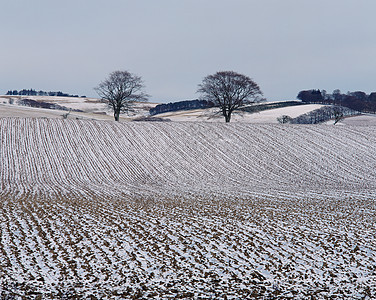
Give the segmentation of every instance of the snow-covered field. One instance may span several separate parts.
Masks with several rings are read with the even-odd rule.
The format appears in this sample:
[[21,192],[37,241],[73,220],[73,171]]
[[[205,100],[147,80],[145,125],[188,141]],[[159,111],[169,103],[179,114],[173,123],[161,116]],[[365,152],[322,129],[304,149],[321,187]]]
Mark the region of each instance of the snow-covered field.
[[[18,100],[23,99],[28,99],[56,104],[74,110],[80,110],[83,112],[71,111],[68,116],[68,119],[96,120],[113,121],[113,114],[106,104],[95,98],[62,97],[40,96],[0,96],[0,118],[9,117],[14,117],[51,118],[63,119],[63,115],[68,113],[67,111],[55,109],[47,109],[23,106],[18,104]],[[293,106],[267,110],[256,113],[236,112],[233,114],[231,122],[250,123],[267,123],[278,124],[277,118],[283,115],[287,115],[294,118],[324,106],[317,104],[306,104],[308,105]],[[223,116],[218,113],[218,109],[199,109],[195,110],[187,110],[170,112],[156,115],[155,117],[176,122],[224,122]],[[121,114],[120,119],[121,122],[128,121],[148,116],[150,108],[155,107],[157,103],[142,102],[144,103],[136,103],[134,111],[127,114]],[[340,124],[359,125],[376,125],[376,115],[362,115],[346,119]],[[329,121],[326,123],[332,125],[334,121]],[[13,100],[13,104],[8,103],[11,98]]]
[[28,299],[60,298],[163,299],[185,298],[208,299],[330,299],[376,299],[376,160],[376,126],[354,126],[194,123],[165,122],[161,123],[84,121],[80,120],[3,118],[0,124],[0,298],[14,295]]
[[[50,103],[54,103],[72,110],[82,110],[82,112],[73,111],[69,114],[68,119],[81,119],[102,120],[113,121],[113,114],[106,104],[95,98],[62,97],[40,96],[0,96],[0,117],[23,117],[46,118],[63,118],[63,114],[68,113],[66,111],[28,107],[16,104],[19,99],[28,99]],[[252,114],[251,113],[233,114],[232,122],[263,123],[278,123],[277,118],[283,115],[288,115],[293,118],[321,107],[323,105],[311,104],[310,105],[296,106],[274,109]],[[155,117],[176,121],[213,122],[224,122],[224,118],[219,114],[214,114],[218,109],[196,109],[198,110],[181,111],[159,114]],[[137,118],[147,116],[150,108],[158,104],[156,103],[136,103],[135,111],[129,115],[125,114],[121,114],[121,121],[128,121]],[[13,104],[9,104],[9,99],[13,99]]]
[[376,115],[374,114],[363,114],[363,115],[348,117],[341,121],[339,124],[350,125],[354,125],[359,126],[357,125],[366,126],[375,126],[376,124]]
[[[113,114],[106,103],[104,103],[98,99],[94,98],[65,97],[49,96],[0,96],[0,118],[9,117],[21,117],[44,118],[58,118],[62,119],[64,114],[66,114],[68,111],[53,109],[47,109],[23,106],[18,104],[18,100],[23,99],[27,99],[60,105],[68,109],[72,109],[67,118],[70,119],[81,119],[102,120],[113,121]],[[137,103],[135,106],[135,111],[129,115],[123,114],[121,116],[121,120],[124,121],[131,120],[132,118],[147,115],[150,108],[158,104],[154,103]],[[83,112],[78,112],[73,110],[80,110]]]
[[[231,122],[260,123],[278,123],[277,118],[283,115],[287,115],[293,118],[297,117],[301,115],[322,107],[324,105],[316,104],[309,104],[305,105],[294,106],[272,109],[267,110],[256,113],[245,113],[247,112],[239,113],[235,112],[232,116]],[[211,109],[200,109],[183,111],[169,112],[161,114],[155,115],[160,118],[164,118],[168,119],[172,121],[191,121],[198,122],[202,121],[211,122],[224,122],[224,118],[221,114],[215,113],[219,111],[216,107]]]

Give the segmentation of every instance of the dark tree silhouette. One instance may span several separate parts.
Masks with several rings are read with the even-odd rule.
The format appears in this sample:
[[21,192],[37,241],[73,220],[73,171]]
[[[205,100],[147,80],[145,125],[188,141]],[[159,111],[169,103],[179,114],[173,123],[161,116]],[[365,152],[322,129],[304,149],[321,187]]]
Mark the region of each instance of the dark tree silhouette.
[[205,100],[199,100],[195,99],[197,100],[187,100],[175,102],[164,104],[160,104],[149,110],[150,114],[150,115],[154,115],[163,113],[167,112],[183,110],[189,110],[207,108],[214,106],[212,105],[214,104]]
[[141,77],[137,76],[126,71],[115,71],[110,73],[109,77],[99,84],[95,89],[99,96],[110,106],[114,113],[115,121],[119,121],[119,117],[120,113],[129,112],[132,108],[133,102],[147,101],[148,95],[142,91],[144,87]]
[[332,94],[326,93],[326,90],[316,90],[304,90],[299,92],[297,98],[301,100],[303,104],[304,103],[311,103],[330,104],[334,105],[343,106],[360,112],[371,113],[376,113],[376,94],[374,91],[368,95],[363,91],[347,92],[346,94],[342,93],[339,89],[334,90]]
[[247,104],[261,101],[261,97],[262,93],[258,85],[250,78],[244,75],[231,71],[222,71],[208,76],[204,78],[202,83],[198,87],[198,92],[202,94],[202,99],[213,102],[215,106],[219,108],[221,113],[225,118],[225,122],[230,122],[233,111]]
[[334,121],[334,125],[335,125],[339,122],[344,118],[344,115],[342,111],[338,109],[334,109],[334,116],[335,120]]
[[322,94],[320,90],[316,90],[312,89],[314,90],[308,90],[300,91],[298,95],[297,96],[298,99],[308,103],[323,103],[323,99],[324,101]]

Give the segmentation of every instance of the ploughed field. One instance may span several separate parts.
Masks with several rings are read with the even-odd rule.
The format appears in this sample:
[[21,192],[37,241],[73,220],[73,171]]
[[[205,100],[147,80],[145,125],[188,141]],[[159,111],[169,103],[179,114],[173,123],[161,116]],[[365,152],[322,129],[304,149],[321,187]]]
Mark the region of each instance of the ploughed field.
[[48,119],[29,119],[3,118],[0,124],[0,298],[11,296],[31,298],[126,298],[186,298],[237,299],[248,298],[271,299],[306,298],[313,299],[338,298],[371,299],[376,297],[376,126],[264,125],[209,123],[125,123]]

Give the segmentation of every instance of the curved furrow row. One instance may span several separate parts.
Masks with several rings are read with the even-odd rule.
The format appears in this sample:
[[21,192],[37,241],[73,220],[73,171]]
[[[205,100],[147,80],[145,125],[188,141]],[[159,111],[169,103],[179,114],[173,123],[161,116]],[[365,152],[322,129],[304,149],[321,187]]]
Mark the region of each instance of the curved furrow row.
[[[18,182],[18,188],[32,185],[36,188],[46,186],[61,188],[63,182],[84,187],[96,184],[110,186],[121,183],[126,188],[127,184],[137,182],[173,185],[178,181],[180,185],[209,185],[217,188],[234,185],[238,187],[245,184],[253,188],[260,185],[281,184],[294,184],[319,185],[361,184],[372,184],[374,176],[373,167],[368,176],[362,175],[363,168],[359,166],[372,155],[374,150],[367,151],[364,146],[357,157],[341,154],[342,143],[332,149],[322,141],[330,142],[335,136],[326,137],[320,129],[311,131],[305,127],[251,126],[215,127],[212,123],[207,129],[212,133],[204,135],[201,126],[163,124],[138,126],[133,124],[124,129],[124,124],[108,125],[95,122],[81,122],[46,120],[35,120],[33,126],[26,126],[27,120],[16,121],[15,128],[21,127],[12,137],[9,148],[19,148],[18,154],[10,153],[5,154],[5,168],[12,171],[11,177],[1,181]],[[38,149],[37,155],[27,149]],[[35,126],[36,130],[26,130]],[[347,144],[345,153],[349,153]],[[288,130],[294,134],[286,134]]]
[[[310,176],[315,176],[321,184],[327,182],[339,185],[341,181],[351,182],[355,184],[359,184],[359,176],[354,174],[359,174],[359,169],[354,173],[354,159],[348,157],[348,154],[342,155],[340,151],[331,151],[332,146],[330,144],[326,144],[324,136],[317,136],[318,130],[311,133],[301,132],[294,132],[294,139],[297,144],[291,147],[298,149],[303,161],[306,161],[310,167]],[[291,149],[285,153],[293,153],[294,149]],[[301,144],[302,146],[299,145],[299,138],[302,137]],[[310,148],[307,148],[306,144],[310,144]],[[360,161],[358,165],[362,165],[363,161]],[[352,164],[347,163],[351,160]],[[297,127],[293,129],[297,131]],[[318,164],[313,163],[319,161]],[[340,181],[337,179],[343,179]],[[329,141],[333,138],[331,137]]]
[[[330,137],[331,144],[324,144],[321,142],[327,134],[326,132],[321,129],[322,138],[315,139],[312,142],[314,149],[317,149],[316,158],[321,152],[326,154],[323,158],[327,160],[321,165],[326,166],[330,166],[331,161],[330,160],[331,157],[336,157],[336,161],[338,164],[338,169],[333,172],[338,174],[338,176],[346,176],[347,181],[351,180],[352,182],[357,183],[361,180],[365,180],[369,179],[365,176],[363,168],[364,164],[368,165],[376,151],[375,147],[370,147],[371,143],[367,143],[368,146],[362,145],[362,139],[352,134],[347,134],[347,131],[338,133]],[[367,172],[371,172],[371,176],[374,175],[374,171],[371,167]],[[310,130],[307,135],[309,136],[314,133]],[[314,132],[319,134],[319,129]]]

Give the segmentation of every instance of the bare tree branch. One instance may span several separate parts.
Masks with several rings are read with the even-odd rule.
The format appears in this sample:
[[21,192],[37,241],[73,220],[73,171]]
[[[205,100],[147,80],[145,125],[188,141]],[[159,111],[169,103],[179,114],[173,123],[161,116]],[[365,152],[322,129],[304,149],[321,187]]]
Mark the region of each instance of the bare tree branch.
[[232,71],[222,71],[205,77],[202,82],[198,87],[198,92],[202,94],[202,99],[213,102],[217,106],[224,117],[226,122],[230,122],[233,111],[247,104],[260,101],[259,95],[263,95],[258,85],[253,80],[246,76]]
[[102,99],[104,101],[108,103],[109,107],[113,110],[114,114],[115,121],[119,121],[119,117],[120,113],[128,112],[132,109],[132,105],[134,102],[147,101],[149,95],[143,92],[144,85],[142,80],[139,76],[132,74],[127,71],[115,71],[110,73],[109,77],[99,84],[95,89],[98,94]]

